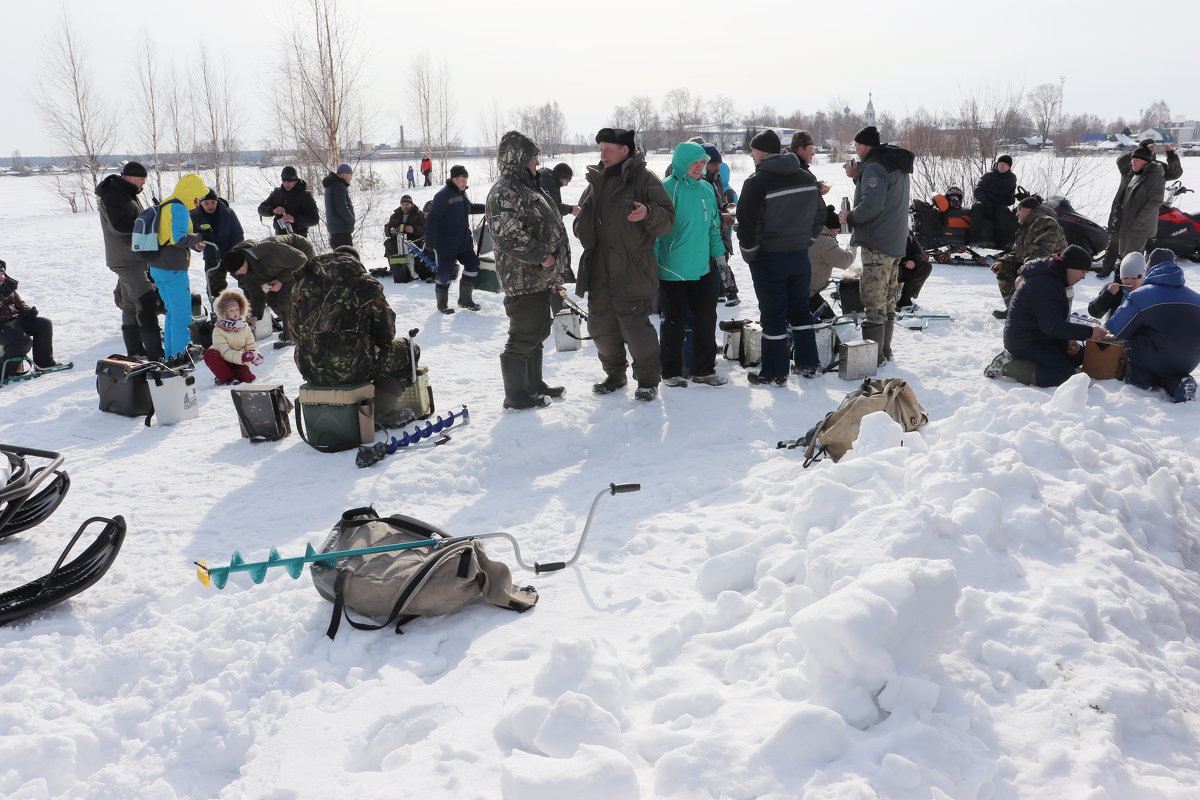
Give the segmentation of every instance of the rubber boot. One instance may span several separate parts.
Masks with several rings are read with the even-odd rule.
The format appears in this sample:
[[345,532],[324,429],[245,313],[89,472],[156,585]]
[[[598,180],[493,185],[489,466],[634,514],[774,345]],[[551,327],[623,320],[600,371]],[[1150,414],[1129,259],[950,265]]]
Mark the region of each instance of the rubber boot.
[[527,363],[528,390],[532,395],[559,398],[564,394],[565,389],[561,386],[549,386],[544,382],[542,374],[543,362],[543,352],[539,346],[528,358]]
[[138,326],[134,325],[124,325],[121,329],[123,340],[127,355],[131,357],[142,356],[146,354],[140,330]]
[[503,405],[504,409],[514,409],[518,410],[541,407],[549,402],[548,398],[538,395],[532,395],[529,391],[529,385],[527,361],[513,356],[500,355],[501,369],[505,395]]
[[465,280],[460,280],[459,285],[459,296],[456,304],[463,309],[474,311],[480,311],[481,307],[474,302],[472,296],[474,284]]
[[437,310],[444,314],[451,314],[455,313],[455,309],[449,308],[448,303],[449,288],[439,284],[435,286],[435,295],[437,303]]
[[161,328],[159,322],[159,307],[161,302],[156,288],[141,294],[138,300],[138,307],[137,316],[144,353],[148,360],[162,362],[165,356]]
[[892,342],[894,330],[895,315],[888,315],[884,328],[884,339],[881,352],[884,361],[892,361],[894,357],[892,350]]
[[1032,385],[1035,383],[1036,363],[1028,360],[1014,359],[1003,366],[1002,371],[1002,375],[1027,385]]
[[886,326],[883,324],[872,324],[864,322],[861,329],[863,340],[870,340],[876,342],[878,347],[877,352],[877,366],[882,366],[886,360],[883,355],[883,351],[886,335]]

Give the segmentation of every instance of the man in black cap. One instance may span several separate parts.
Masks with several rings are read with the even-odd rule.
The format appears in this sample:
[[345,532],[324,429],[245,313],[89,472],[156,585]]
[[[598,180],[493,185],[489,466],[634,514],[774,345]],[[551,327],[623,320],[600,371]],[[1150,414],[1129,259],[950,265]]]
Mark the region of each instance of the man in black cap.
[[[817,152],[817,146],[811,133],[806,130],[798,130],[793,132],[788,150],[795,154],[801,162],[801,168],[811,173],[811,167]],[[817,181],[822,197],[830,191],[830,185],[823,181]]]
[[139,259],[131,250],[134,224],[143,207],[138,197],[148,177],[147,169],[140,162],[130,161],[125,164],[120,174],[107,176],[96,188],[107,266],[118,276],[114,297],[122,313],[121,332],[128,356],[145,356],[153,360],[161,360],[163,356],[162,338],[158,317],[158,295],[149,277],[147,263]]
[[[561,189],[569,185],[573,177],[573,171],[569,164],[560,163],[551,168],[540,168],[537,173],[540,186],[545,192],[562,216],[570,215],[577,216],[580,212],[580,206],[567,204],[562,202]],[[574,283],[575,279],[574,271],[567,262],[564,272],[563,283]],[[556,295],[552,299],[552,306],[555,312],[561,309],[563,304],[562,298]]]
[[644,152],[635,146],[634,131],[618,128],[602,128],[595,137],[600,149],[600,164],[588,166],[587,186],[580,200],[580,211],[573,228],[584,249],[576,284],[576,294],[588,297],[588,329],[607,377],[592,387],[597,394],[608,394],[626,386],[627,347],[638,386],[634,397],[648,402],[656,398],[661,375],[658,335],[649,319],[659,287],[658,268],[654,252],[655,239],[668,233],[674,225],[675,209],[659,178],[647,169]]
[[800,165],[799,159],[792,153],[780,153],[781,141],[772,129],[755,136],[751,142],[751,155],[757,167],[744,183],[737,209],[737,236],[742,257],[749,266],[760,311],[762,330],[761,369],[746,376],[751,383],[782,387],[786,385],[789,372],[788,343],[791,339],[796,371],[808,378],[817,376],[820,365],[809,302],[811,276],[810,245],[821,232],[825,218],[825,207],[821,203],[816,179]]
[[232,247],[245,239],[243,228],[236,214],[229,206],[226,200],[218,197],[215,190],[210,190],[190,212],[194,229],[204,237],[204,241],[213,243],[216,247],[206,247],[203,254],[209,295],[214,298],[227,287],[227,271],[222,263],[222,258]]
[[[1121,177],[1117,192],[1112,202],[1108,223],[1109,243],[1104,256],[1102,269],[1098,273],[1099,277],[1106,278],[1114,272],[1118,261],[1128,254],[1121,245],[1122,232],[1124,225],[1124,207],[1128,186],[1140,171],[1146,178],[1150,174],[1134,169],[1134,159],[1149,162],[1161,172],[1164,189],[1166,181],[1178,179],[1183,173],[1179,157],[1174,151],[1174,143],[1165,145],[1167,164],[1156,161],[1155,155],[1156,140],[1148,137],[1142,139],[1134,151],[1121,155],[1116,161]],[[1157,228],[1157,223],[1147,236],[1152,238]],[[1143,219],[1141,229],[1148,227]],[[1144,244],[1138,249],[1144,249]]]
[[295,167],[285,166],[281,172],[281,185],[273,190],[266,200],[259,205],[258,212],[261,217],[274,217],[273,228],[276,234],[295,233],[306,237],[309,228],[318,224],[320,220],[318,209],[312,194],[308,191],[306,181],[300,180]]
[[405,193],[400,199],[400,203],[389,218],[385,226],[385,257],[389,258],[398,254],[398,244],[397,235],[401,234],[415,246],[419,248],[423,246],[425,234],[425,218],[421,210],[414,205],[411,195]]
[[910,176],[913,170],[914,154],[895,145],[881,143],[879,132],[874,126],[866,126],[854,136],[854,143],[857,159],[846,162],[845,172],[855,183],[854,204],[850,211],[839,214],[842,225],[852,224],[851,245],[859,246],[863,271],[859,287],[866,316],[862,327],[863,337],[879,343],[878,362],[880,366],[894,357],[891,347],[898,287],[898,265],[906,250],[910,196]]
[[1068,243],[1054,210],[1042,203],[1039,197],[1031,196],[1021,201],[1016,213],[1019,228],[1011,249],[993,264],[991,269],[996,274],[1000,292],[1005,304],[1005,309],[993,311],[993,315],[1000,319],[1005,318],[1013,296],[1018,271],[1027,262],[1048,257],[1053,253],[1063,252]]
[[449,284],[456,276],[460,262],[464,268],[459,283],[458,307],[477,312],[482,308],[473,301],[473,289],[477,279],[480,261],[476,253],[468,215],[484,213],[485,205],[471,202],[466,194],[469,178],[468,170],[463,165],[453,165],[444,187],[435,194],[426,216],[426,244],[435,251],[437,264],[435,294],[438,310],[445,314],[456,313],[448,306]]
[[1070,304],[1066,290],[1084,278],[1093,268],[1090,254],[1079,245],[1070,245],[1062,253],[1028,263],[1020,269],[1020,278],[1004,328],[1004,349],[983,372],[987,378],[1008,377],[1023,383],[1046,387],[1059,386],[1071,377],[1082,362],[1081,340],[1099,340],[1109,334],[1104,328],[1069,322]]
[[1112,252],[1115,244],[1117,257],[1122,258],[1129,253],[1144,251],[1149,241],[1157,233],[1158,217],[1165,192],[1165,179],[1162,164],[1154,160],[1154,154],[1146,147],[1139,147],[1131,153],[1130,172],[1114,200],[1114,205],[1119,204],[1117,235],[1116,243],[1110,239],[1108,250]]
[[1018,222],[1010,208],[1015,201],[1017,179],[1012,170],[1012,158],[1008,155],[1000,155],[991,170],[983,175],[976,185],[973,194],[976,202],[971,209],[971,243],[980,246],[1007,249],[1017,228]]

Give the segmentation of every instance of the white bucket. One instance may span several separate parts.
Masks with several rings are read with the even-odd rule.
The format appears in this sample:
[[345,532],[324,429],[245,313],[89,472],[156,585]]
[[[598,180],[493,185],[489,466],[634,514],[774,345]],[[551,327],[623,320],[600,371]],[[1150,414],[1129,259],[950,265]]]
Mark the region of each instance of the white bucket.
[[255,341],[261,341],[270,337],[274,333],[273,326],[274,315],[270,307],[264,307],[263,316],[259,319],[254,328]]
[[556,352],[575,351],[581,349],[582,343],[580,336],[580,326],[578,316],[569,309],[563,309],[556,313],[553,319],[553,329]]
[[151,372],[148,377],[147,383],[149,388],[155,416],[160,426],[174,425],[184,420],[197,418],[199,414],[198,401],[194,376],[190,374],[179,374],[168,372]]

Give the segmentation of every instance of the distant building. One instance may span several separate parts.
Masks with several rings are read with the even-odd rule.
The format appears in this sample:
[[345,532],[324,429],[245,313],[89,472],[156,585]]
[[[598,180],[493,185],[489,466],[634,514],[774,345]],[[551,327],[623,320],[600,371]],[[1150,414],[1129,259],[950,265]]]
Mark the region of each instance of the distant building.
[[1148,138],[1152,138],[1158,143],[1168,143],[1173,144],[1178,141],[1172,133],[1167,129],[1159,127],[1148,128],[1137,135],[1138,140]]
[[873,104],[873,94],[869,92],[869,98],[868,103],[864,112],[863,119],[865,126],[877,126],[876,113]]

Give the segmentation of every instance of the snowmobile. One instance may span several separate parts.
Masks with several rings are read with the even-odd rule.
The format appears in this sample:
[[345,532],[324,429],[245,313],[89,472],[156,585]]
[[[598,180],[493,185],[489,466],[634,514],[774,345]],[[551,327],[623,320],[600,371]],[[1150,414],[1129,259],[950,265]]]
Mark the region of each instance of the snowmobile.
[[1200,261],[1200,214],[1189,214],[1170,204],[1174,198],[1193,191],[1183,186],[1180,181],[1175,181],[1167,187],[1166,198],[1160,209],[1156,236],[1148,243],[1147,252],[1157,248],[1166,248],[1172,250],[1178,258]]
[[1099,260],[1108,244],[1108,232],[1106,228],[1085,217],[1074,209],[1067,198],[1055,194],[1043,202],[1055,211],[1068,243],[1081,246],[1091,254],[1094,260]]
[[991,241],[972,241],[972,211],[963,207],[964,194],[961,188],[951,186],[942,194],[933,195],[932,202],[913,200],[910,208],[913,222],[913,229],[919,243],[931,261],[941,264],[958,264],[982,266],[991,266],[1000,253],[984,253],[980,250],[1002,250]]

